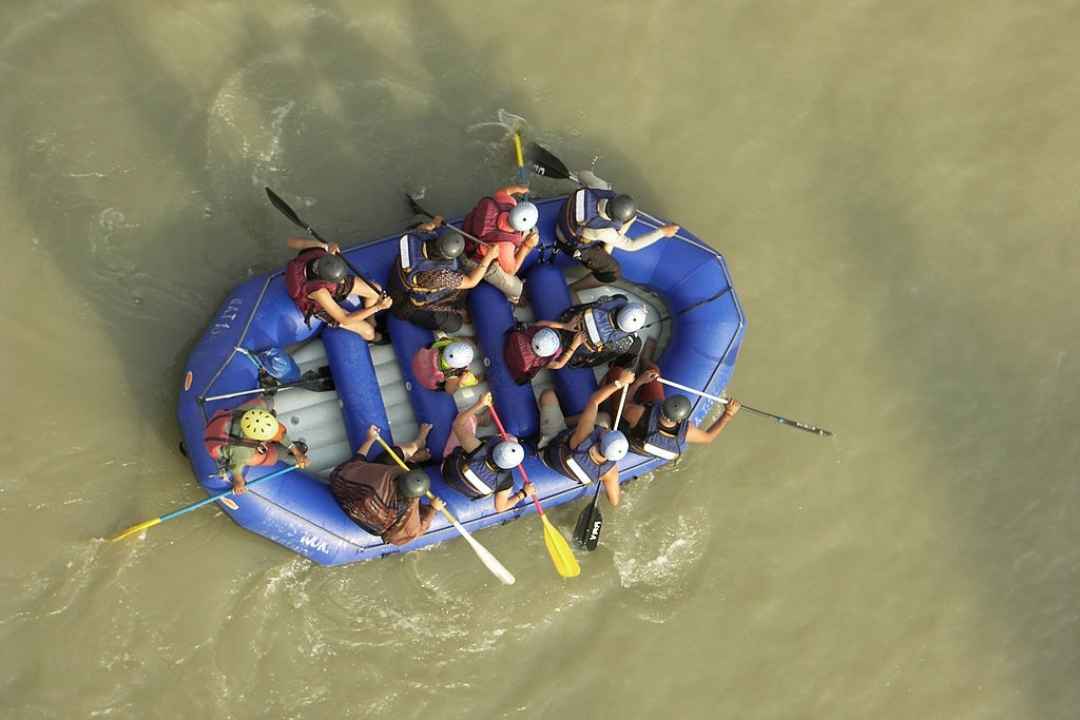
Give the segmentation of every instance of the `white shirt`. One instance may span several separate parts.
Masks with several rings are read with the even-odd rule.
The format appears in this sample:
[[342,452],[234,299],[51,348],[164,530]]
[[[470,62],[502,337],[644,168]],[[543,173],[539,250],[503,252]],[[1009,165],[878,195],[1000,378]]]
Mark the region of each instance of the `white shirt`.
[[[626,234],[634,222],[633,218],[619,229],[609,228],[597,229],[585,228],[580,231],[581,242],[585,243],[598,242],[604,243],[605,250],[610,254],[614,248],[629,252],[633,252],[645,249],[665,236],[660,228],[635,238],[628,238]],[[612,190],[610,184],[589,170],[583,170],[576,173],[578,180],[586,187],[594,189]]]

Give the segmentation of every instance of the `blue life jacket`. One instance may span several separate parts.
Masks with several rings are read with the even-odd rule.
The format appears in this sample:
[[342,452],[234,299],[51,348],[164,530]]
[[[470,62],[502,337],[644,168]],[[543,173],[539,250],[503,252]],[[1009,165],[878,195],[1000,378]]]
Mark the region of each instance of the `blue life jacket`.
[[628,304],[628,300],[623,296],[617,296],[609,299],[602,299],[590,308],[584,311],[583,320],[585,331],[585,344],[592,352],[597,352],[632,334],[619,329],[615,322],[614,317],[619,309]]
[[444,269],[460,273],[458,259],[432,259],[424,256],[423,249],[425,241],[437,237],[436,233],[425,233],[415,232],[401,236],[399,243],[398,272],[404,288],[417,304],[423,306],[437,303],[458,292],[455,288],[440,289],[429,292],[421,292],[413,289],[421,284],[416,279],[420,273]]
[[495,465],[493,460],[489,461],[494,448],[501,440],[498,436],[486,438],[481,446],[471,453],[465,453],[462,448],[456,448],[443,464],[443,475],[447,484],[468,497],[475,499],[491,495],[498,491],[500,486],[504,488],[513,483],[509,472]]
[[600,200],[610,200],[616,196],[615,192],[609,190],[582,188],[567,198],[559,215],[558,228],[564,243],[580,250],[591,248],[603,244],[597,241],[589,242],[581,242],[581,232],[585,229],[620,229],[623,225],[619,221],[601,216],[598,207]]
[[689,427],[689,420],[684,420],[677,425],[674,434],[660,426],[660,419],[662,408],[662,402],[654,402],[650,405],[648,415],[640,421],[631,432],[629,437],[631,449],[640,454],[646,454],[669,461],[677,459],[686,448],[686,437]]
[[598,465],[589,454],[590,448],[600,442],[600,438],[608,431],[598,426],[573,450],[568,446],[572,432],[567,429],[554,438],[545,450],[545,461],[554,469],[566,476],[583,484],[587,484],[597,481],[615,465],[615,461],[605,461]]

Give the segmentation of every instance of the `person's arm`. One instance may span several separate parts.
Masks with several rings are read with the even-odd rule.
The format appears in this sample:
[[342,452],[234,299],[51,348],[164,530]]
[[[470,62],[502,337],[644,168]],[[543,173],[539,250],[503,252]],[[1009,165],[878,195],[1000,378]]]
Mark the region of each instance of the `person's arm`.
[[658,379],[660,375],[658,369],[654,366],[647,369],[638,376],[631,385],[628,391],[628,398],[633,398],[641,386],[648,384]]
[[419,515],[420,517],[420,531],[418,535],[425,533],[429,528],[436,514],[445,508],[445,504],[443,500],[433,495],[427,504],[420,503]]
[[539,243],[539,235],[538,230],[534,229],[529,232],[522,244],[518,247],[516,252],[513,257],[513,272],[506,271],[510,274],[516,275],[527,256]]
[[519,491],[512,493],[512,486],[503,491],[497,492],[494,497],[494,504],[496,512],[503,512],[516,506],[527,498],[536,496],[535,486],[531,483],[528,483]]
[[365,440],[356,450],[356,455],[364,456],[366,458],[367,454],[375,442],[377,437],[380,433],[379,428],[373,424],[369,426]]
[[444,384],[444,391],[452,396],[461,387],[462,377],[458,375],[453,375],[446,380]]
[[514,196],[526,193],[530,190],[527,185],[511,185],[500,188],[496,191],[493,198],[500,204],[508,204],[506,203],[516,204],[517,200]]
[[471,289],[476,287],[483,279],[492,263],[499,258],[499,253],[489,252],[483,256],[477,267],[472,271],[458,287],[458,289]]
[[548,370],[557,370],[563,368],[569,361],[577,350],[584,342],[584,335],[580,332],[576,332],[570,346],[563,352],[561,356],[547,366]]
[[441,225],[444,224],[445,220],[442,215],[436,215],[428,222],[417,225],[415,229],[425,232],[431,232]]
[[712,442],[719,435],[741,407],[741,402],[732,398],[728,402],[723,412],[718,420],[705,432],[696,426],[692,425],[688,428],[686,437],[687,443],[700,444],[707,444]]
[[666,225],[636,238],[630,238],[625,235],[625,231],[629,229],[629,225],[625,225],[622,232],[616,232],[612,230],[610,235],[607,235],[604,241],[606,249],[610,252],[614,248],[629,252],[635,252],[645,249],[662,238],[674,236],[680,229],[678,225]]
[[569,325],[557,321],[547,320],[538,320],[533,323],[534,326],[545,327],[555,329],[571,331],[575,330],[575,328]]
[[596,418],[600,407],[609,397],[634,380],[634,373],[624,369],[614,381],[593,393],[580,416],[577,424],[569,442],[571,448],[575,448],[588,437],[595,427]]
[[299,251],[316,248],[324,249],[333,254],[340,254],[340,249],[337,243],[328,243],[318,240],[305,238],[291,237],[287,240],[289,248]]
[[493,403],[492,393],[488,392],[482,396],[470,407],[458,414],[452,425],[452,430],[464,451],[470,453],[476,450],[482,444],[477,438],[469,420]]

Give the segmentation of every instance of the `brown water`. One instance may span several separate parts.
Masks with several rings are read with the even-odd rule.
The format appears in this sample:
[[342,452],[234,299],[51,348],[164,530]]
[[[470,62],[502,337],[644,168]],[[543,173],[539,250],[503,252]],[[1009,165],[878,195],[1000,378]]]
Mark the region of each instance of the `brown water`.
[[[169,3],[33,0],[0,6],[0,216],[5,222],[1,363],[8,401],[0,489],[0,716],[7,718],[417,718],[1075,718],[1080,704],[1080,552],[1077,419],[1080,148],[1080,4],[1073,2],[933,2],[501,3]],[[426,186],[431,204],[453,215],[512,174],[499,110],[527,119],[529,132],[579,168],[590,164],[653,211],[677,219],[727,254],[750,324],[731,392],[752,404],[834,429],[831,442],[742,415],[711,448],[697,449],[678,470],[632,484],[578,580],[562,582],[549,569],[537,523],[519,522],[479,537],[519,576],[513,588],[498,587],[460,542],[403,557],[334,570],[315,567],[206,509],[119,546],[93,539],[202,497],[176,447],[174,405],[180,364],[229,288],[247,275],[283,264],[288,227],[264,201],[260,185],[273,184],[325,233],[350,242],[395,231],[406,218],[399,189]],[[552,513],[567,531],[579,508]]]

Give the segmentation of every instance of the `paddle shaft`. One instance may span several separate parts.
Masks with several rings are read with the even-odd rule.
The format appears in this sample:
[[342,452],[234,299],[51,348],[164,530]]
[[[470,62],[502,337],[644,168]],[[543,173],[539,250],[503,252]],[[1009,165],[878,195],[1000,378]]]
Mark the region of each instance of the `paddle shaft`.
[[[317,240],[329,246],[329,243],[322,236],[303,220],[299,216],[284,200],[268,187],[264,188],[272,204],[283,215],[297,226],[305,230]],[[374,292],[381,294],[386,292],[378,290],[348,259],[342,251],[339,255],[351,272]]]
[[[503,440],[507,441],[509,437],[493,405],[488,407],[492,418],[495,423],[499,433]],[[517,468],[521,476],[524,484],[532,484],[522,462]],[[544,511],[537,497],[534,494],[531,499],[537,511],[540,515],[544,515]]]
[[[755,414],[773,419],[787,426],[826,437],[833,436],[832,432],[818,427],[809,425],[743,404],[741,408]],[[663,384],[721,403],[726,405],[729,401],[725,398],[707,393],[669,380],[661,377],[657,380]]]
[[309,386],[313,386],[318,381],[309,379],[280,385],[280,386],[269,388],[260,388],[249,390],[241,391],[204,398],[202,402],[208,402],[227,399],[249,395],[263,393],[276,392],[284,390],[300,388],[307,389],[317,392],[329,391],[328,389],[316,390]]
[[[437,216],[426,209],[412,196],[407,193],[405,193],[411,207],[415,212],[433,219]],[[492,246],[496,244],[481,240],[473,235],[456,226],[449,226],[465,237],[483,245]]]

